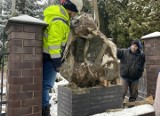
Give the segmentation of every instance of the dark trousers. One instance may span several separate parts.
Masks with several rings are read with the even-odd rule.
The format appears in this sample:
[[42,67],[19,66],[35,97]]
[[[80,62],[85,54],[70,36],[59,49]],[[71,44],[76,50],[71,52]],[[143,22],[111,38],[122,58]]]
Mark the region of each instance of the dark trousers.
[[138,88],[139,80],[135,81],[129,81],[125,79],[122,78],[121,81],[122,79],[123,93],[123,99],[124,99],[127,93],[127,92],[129,88],[129,94],[130,94],[129,98],[129,102],[133,102],[136,101],[136,100],[138,96]]

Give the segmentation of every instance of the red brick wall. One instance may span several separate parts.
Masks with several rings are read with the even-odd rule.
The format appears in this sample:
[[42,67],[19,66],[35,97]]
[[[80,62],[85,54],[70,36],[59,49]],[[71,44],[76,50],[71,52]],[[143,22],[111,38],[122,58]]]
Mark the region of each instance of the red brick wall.
[[26,24],[11,23],[9,27],[8,28],[8,46],[7,50],[9,54],[8,53],[8,58],[7,85],[7,115],[10,116],[41,116],[41,104],[42,98],[41,94],[42,90],[42,40],[43,26],[32,25]]
[[160,71],[160,37],[155,37],[157,38],[152,38],[144,39],[145,54],[146,56],[146,68],[147,84],[147,94],[148,96],[151,95],[155,96],[156,84],[158,72]]

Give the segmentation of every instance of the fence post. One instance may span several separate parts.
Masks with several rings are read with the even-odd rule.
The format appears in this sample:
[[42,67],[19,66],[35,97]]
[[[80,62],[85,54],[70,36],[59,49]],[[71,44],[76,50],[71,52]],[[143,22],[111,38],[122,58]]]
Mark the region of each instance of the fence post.
[[42,43],[42,38],[43,30],[47,25],[46,23],[38,19],[31,17],[27,15],[21,15],[23,16],[14,17],[9,19],[7,24],[6,27],[8,43],[7,52],[8,52],[7,75],[7,116],[26,116],[24,115],[31,116],[41,116],[42,105],[42,98],[41,94],[42,90],[42,48],[43,50]]

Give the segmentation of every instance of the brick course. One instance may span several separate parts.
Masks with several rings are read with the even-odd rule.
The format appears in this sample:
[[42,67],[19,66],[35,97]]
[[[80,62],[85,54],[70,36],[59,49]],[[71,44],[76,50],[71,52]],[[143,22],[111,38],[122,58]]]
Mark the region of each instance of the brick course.
[[32,40],[24,40],[24,46],[28,46],[37,47],[41,47],[42,45],[42,41]]
[[10,85],[9,83],[8,87],[9,93],[20,93],[21,91],[21,87],[22,89],[21,85]]
[[23,55],[24,54],[10,54],[6,57],[8,57],[8,61],[11,61],[9,62],[14,61],[22,61]]
[[23,61],[24,62],[18,61],[13,62],[15,61],[11,62],[9,62],[8,65],[10,68],[11,69],[28,69],[33,68],[33,64],[34,66],[33,62],[29,62]]
[[25,39],[34,40],[35,38],[35,33],[19,32],[11,32],[10,34],[10,38],[8,38],[8,40],[13,39]]
[[43,32],[42,27],[40,26],[33,25],[35,26],[31,25],[26,25],[25,27],[24,25],[23,31],[25,32],[29,32],[37,34],[37,33],[40,34],[38,33],[42,34]]
[[32,114],[32,107],[21,107],[17,108],[12,108],[8,110],[8,116],[26,116],[28,114]]
[[24,41],[20,40],[10,40],[8,44],[8,47],[13,46],[22,46],[22,42]]
[[23,24],[13,23],[12,22],[12,26],[11,24],[7,31],[8,34],[12,32],[22,32],[23,28]]
[[24,54],[23,56],[23,60],[26,61],[42,61],[42,54]]

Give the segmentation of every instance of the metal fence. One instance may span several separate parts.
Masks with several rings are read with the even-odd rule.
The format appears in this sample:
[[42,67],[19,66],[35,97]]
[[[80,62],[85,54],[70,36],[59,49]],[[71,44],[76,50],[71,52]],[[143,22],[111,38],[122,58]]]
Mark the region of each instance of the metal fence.
[[0,88],[1,86],[0,91],[0,116],[5,116],[6,102],[6,73],[4,68],[6,63],[6,54],[7,56],[6,51],[6,43],[5,28],[4,30],[5,26],[4,25],[0,25]]
[[146,68],[145,68],[142,76],[139,82],[139,96],[138,96],[140,100],[145,99],[147,96],[147,81],[146,72]]

